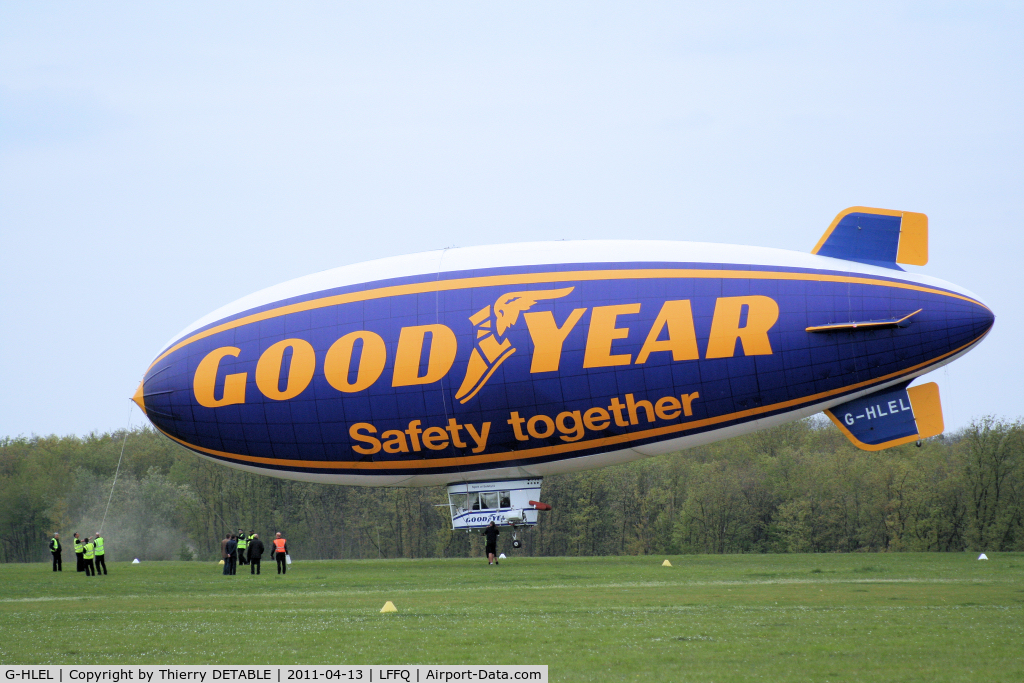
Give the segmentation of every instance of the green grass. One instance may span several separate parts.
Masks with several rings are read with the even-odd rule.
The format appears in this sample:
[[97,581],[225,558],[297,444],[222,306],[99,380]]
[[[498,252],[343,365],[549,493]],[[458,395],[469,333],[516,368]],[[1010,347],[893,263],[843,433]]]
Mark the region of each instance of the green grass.
[[[270,573],[224,577],[213,563],[110,564],[110,576],[89,578],[73,571],[53,574],[48,565],[0,565],[0,664],[163,664],[548,664],[551,681],[894,681],[1024,681],[1024,554],[990,554],[986,563],[972,554],[900,554],[868,555],[750,555],[669,557],[674,567],[661,567],[663,557],[510,559],[493,568],[483,560],[299,561],[285,578]],[[386,599],[396,603],[398,614],[378,613]]]

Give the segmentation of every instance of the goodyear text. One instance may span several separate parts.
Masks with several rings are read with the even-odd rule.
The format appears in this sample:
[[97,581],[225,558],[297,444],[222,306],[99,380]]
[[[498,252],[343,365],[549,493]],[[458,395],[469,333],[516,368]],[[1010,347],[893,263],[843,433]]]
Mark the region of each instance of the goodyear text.
[[[670,358],[674,362],[733,357],[739,348],[743,356],[772,355],[768,333],[779,318],[779,306],[773,298],[759,295],[716,298],[708,340],[701,356],[689,299],[663,301],[651,326],[640,329],[629,318],[641,311],[641,303],[576,308],[559,321],[553,311],[530,311],[538,303],[567,296],[573,287],[559,290],[509,292],[468,318],[477,336],[455,397],[461,404],[472,400],[504,361],[517,351],[506,333],[522,316],[532,345],[529,373],[555,373],[563,367],[563,346],[570,333],[586,318],[587,328],[581,368],[592,369],[645,364],[652,358]],[[222,365],[226,358],[240,358],[241,348],[226,345],[208,352],[197,365],[191,385],[196,402],[203,407],[214,408],[245,403],[251,383],[267,399],[284,402],[304,392],[318,371],[338,394],[358,393],[384,381],[395,387],[432,384],[451,374],[459,347],[455,332],[443,324],[404,326],[389,345],[381,335],[369,330],[358,330],[339,337],[320,359],[310,342],[296,336],[278,341],[260,353],[253,372],[224,373]],[[488,439],[484,425],[462,425],[453,420],[445,427],[428,428],[421,439],[412,422],[401,439],[397,435],[372,437],[386,451],[390,442],[399,453],[431,448],[445,440],[481,453]],[[640,408],[645,414],[659,416],[659,410],[689,412],[686,396],[662,398],[680,403],[677,407],[657,403]],[[644,341],[635,355],[617,350],[615,342],[632,338]],[[562,416],[561,425],[586,425],[586,414]],[[593,410],[603,410],[619,424],[615,404]],[[362,427],[358,432],[369,445],[372,432]],[[531,420],[513,415],[508,423],[520,434],[517,419]],[[539,419],[537,430],[547,431],[547,422]],[[560,416],[547,417],[557,430]],[[384,376],[389,358],[393,361],[390,376]],[[629,394],[621,405],[629,412]],[[589,419],[595,424],[601,423],[594,413]]]

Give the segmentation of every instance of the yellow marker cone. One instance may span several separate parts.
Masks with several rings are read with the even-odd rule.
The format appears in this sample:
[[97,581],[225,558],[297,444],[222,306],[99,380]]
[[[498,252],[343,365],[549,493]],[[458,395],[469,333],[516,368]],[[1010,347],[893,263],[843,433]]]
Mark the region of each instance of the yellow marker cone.
[[662,564],[662,566],[669,567],[673,566],[672,565],[668,559],[665,559]]
[[385,613],[396,612],[398,611],[392,601],[386,601],[386,602],[380,611],[381,613]]
[[225,563],[223,559],[221,560],[220,560],[218,564],[220,565],[224,565]]

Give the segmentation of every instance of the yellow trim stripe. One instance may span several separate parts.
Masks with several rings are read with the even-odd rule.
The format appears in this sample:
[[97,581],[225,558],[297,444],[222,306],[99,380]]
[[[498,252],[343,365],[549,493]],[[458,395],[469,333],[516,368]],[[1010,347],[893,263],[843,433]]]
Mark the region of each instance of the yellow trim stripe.
[[192,343],[225,331],[285,315],[338,305],[403,295],[457,290],[466,288],[534,284],[544,284],[575,281],[604,281],[611,280],[675,278],[791,280],[802,280],[883,286],[943,295],[963,300],[987,308],[980,302],[965,296],[921,285],[862,277],[789,272],[686,269],[633,269],[623,270],[573,271],[473,277],[392,286],[331,296],[288,305],[240,318],[197,333],[173,345],[154,360],[147,372],[160,361],[172,353]]
[[190,444],[160,429],[165,435],[182,445],[197,451],[234,461],[293,468],[324,469],[380,470],[430,468],[477,465],[509,460],[522,460],[571,452],[609,445],[616,445],[689,430],[762,414],[826,398],[908,374],[955,354],[976,343],[986,335],[987,331],[978,338],[954,350],[928,361],[889,375],[801,398],[696,421],[587,441],[523,450],[473,456],[397,461],[314,461],[278,459],[227,453]]

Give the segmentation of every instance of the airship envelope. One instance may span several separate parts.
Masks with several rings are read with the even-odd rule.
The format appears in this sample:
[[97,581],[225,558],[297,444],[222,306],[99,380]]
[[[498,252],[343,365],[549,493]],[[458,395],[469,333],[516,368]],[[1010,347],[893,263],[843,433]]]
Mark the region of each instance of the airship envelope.
[[[976,296],[958,286],[899,268],[927,263],[927,219],[921,214],[856,207],[840,213],[811,253],[700,243],[635,241],[554,242],[451,249],[351,265],[307,276],[252,294],[201,319],[173,338],[151,363],[134,398],[157,429],[200,455],[234,467],[280,477],[345,484],[416,486],[515,479],[526,492],[543,475],[610,465],[706,443],[825,411],[857,446],[875,450],[942,432],[938,390],[934,385],[910,386],[911,380],[965,354],[990,331],[994,315]],[[471,499],[476,506],[484,504],[485,487]],[[493,495],[500,509],[500,485]]]

